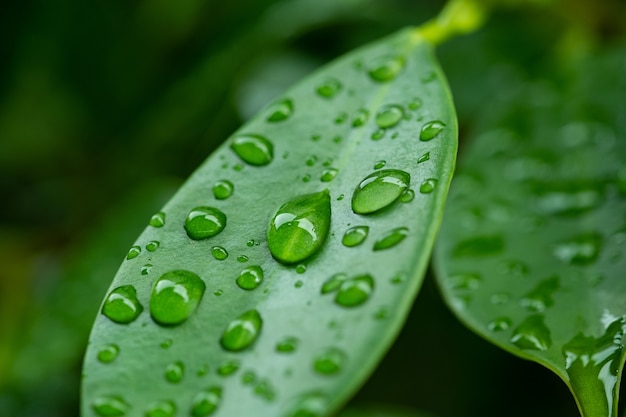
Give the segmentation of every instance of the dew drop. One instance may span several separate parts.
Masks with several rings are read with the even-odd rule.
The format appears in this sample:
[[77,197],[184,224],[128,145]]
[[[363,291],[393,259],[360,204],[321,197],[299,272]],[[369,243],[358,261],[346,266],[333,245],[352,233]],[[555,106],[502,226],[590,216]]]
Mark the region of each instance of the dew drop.
[[305,162],[307,166],[314,166],[317,161],[317,156],[313,155],[311,155],[307,157],[306,162]]
[[433,139],[440,134],[440,132],[445,128],[445,124],[440,121],[432,121],[427,123],[421,128],[419,140],[424,141],[429,141]]
[[324,170],[321,175],[320,180],[322,182],[329,182],[333,180],[337,174],[338,170],[334,168],[329,168],[331,169]]
[[404,191],[399,198],[399,200],[403,203],[407,203],[411,202],[414,198],[415,197],[415,193],[412,189],[408,189]]
[[528,317],[515,329],[511,338],[511,342],[522,349],[531,350],[538,350],[543,351],[548,349],[551,345],[550,331],[545,325],[543,315],[536,314]]
[[150,302],[150,312],[153,319],[158,323],[162,325],[177,325],[188,319],[195,310],[199,303],[204,293],[206,286],[199,276],[194,273],[183,270],[173,270],[162,275],[155,283],[151,293]]
[[493,320],[489,322],[487,326],[490,331],[495,332],[499,332],[504,331],[510,328],[512,324],[512,320],[506,317],[501,317]]
[[263,321],[257,310],[249,310],[228,324],[220,340],[222,347],[227,350],[236,352],[241,351],[252,345],[258,336],[261,330]]
[[374,166],[374,169],[377,170],[384,168],[386,164],[386,161],[384,160],[380,160],[376,162]]
[[117,357],[119,353],[119,347],[114,344],[109,344],[100,349],[97,355],[97,359],[102,363],[108,364],[114,361]]
[[362,304],[368,300],[374,289],[374,280],[369,274],[363,274],[344,280],[340,286],[335,297],[335,303],[343,307],[354,307]]
[[121,417],[126,416],[126,413],[130,410],[130,406],[119,396],[102,396],[95,399],[92,404],[92,409],[98,416],[103,417]]
[[546,308],[551,307],[554,303],[552,296],[560,287],[559,278],[555,276],[545,279],[538,283],[536,287],[524,296],[520,301],[520,305],[530,311],[537,312],[543,312]]
[[202,206],[192,209],[186,217],[184,227],[189,237],[194,240],[200,240],[215,236],[225,229],[227,219],[225,214],[216,208]]
[[336,291],[340,288],[344,281],[346,281],[348,277],[346,273],[339,273],[332,276],[322,285],[321,290],[321,294],[325,294]]
[[330,199],[328,189],[318,193],[299,196],[283,204],[274,214],[269,223],[267,231],[267,239],[268,247],[273,257],[282,263],[291,264],[305,260],[321,249],[329,229],[331,213]]
[[164,349],[168,349],[172,346],[173,342],[173,339],[165,339],[160,345],[161,348]]
[[344,234],[342,240],[343,245],[347,247],[354,247],[359,245],[364,242],[368,235],[369,230],[369,226],[355,226],[348,229]]
[[266,121],[275,123],[283,121],[289,118],[293,114],[294,108],[294,104],[292,99],[286,98],[275,103],[271,105],[268,111],[268,115]]
[[217,290],[215,290],[213,294],[214,294],[214,295],[219,297],[219,296],[223,295],[223,290],[219,289]]
[[344,123],[347,119],[348,118],[348,114],[344,112],[342,112],[338,114],[334,121],[335,124],[340,124]]
[[165,373],[165,377],[168,382],[173,383],[180,383],[184,376],[184,366],[182,362],[178,361],[170,364],[166,367]]
[[480,286],[482,281],[481,277],[477,274],[473,273],[460,273],[451,275],[448,279],[448,284],[451,289],[456,290],[470,290],[472,291],[478,289]]
[[147,411],[146,409],[145,417],[173,417],[176,412],[176,408],[175,404],[171,401],[157,401],[148,406]]
[[249,134],[235,137],[230,146],[231,148],[239,158],[250,165],[257,166],[264,166],[269,164],[273,159],[273,144],[265,137],[258,135]]
[[385,130],[381,129],[377,129],[372,133],[371,138],[373,140],[379,140],[383,138],[385,134]]
[[222,389],[218,387],[209,387],[195,395],[192,404],[191,412],[190,413],[192,417],[207,417],[211,415],[216,411],[220,404],[222,396]]
[[224,247],[219,246],[215,246],[211,248],[211,253],[213,257],[217,260],[223,260],[227,259],[229,255],[227,251]]
[[253,247],[255,245],[255,241],[252,239],[251,239],[247,241],[246,245],[249,247]]
[[422,74],[421,79],[422,82],[424,83],[428,83],[436,79],[436,73],[433,71],[429,71]]
[[596,261],[600,252],[602,244],[602,236],[597,233],[590,233],[576,236],[567,240],[562,241],[554,245],[552,253],[556,258],[565,263],[573,265],[584,266],[592,264]]
[[299,274],[301,274],[305,273],[307,268],[305,264],[298,264],[296,268],[296,272]]
[[421,163],[425,162],[429,160],[430,160],[430,153],[428,152],[424,154],[417,160],[418,164]]
[[296,351],[298,347],[299,343],[299,339],[293,336],[289,336],[282,339],[277,343],[275,348],[277,352],[284,353],[292,353]]
[[156,228],[160,228],[164,226],[165,224],[165,213],[163,212],[158,212],[152,216],[149,222],[149,225]]
[[594,186],[587,184],[571,184],[534,184],[534,191],[537,196],[536,201],[537,206],[540,212],[550,215],[565,216],[575,216],[583,214],[598,207],[603,201],[604,197],[598,184]]
[[396,78],[403,70],[405,66],[405,59],[400,56],[383,56],[373,61],[369,66],[368,73],[372,80],[379,82],[389,82]]
[[339,93],[342,89],[342,85],[340,81],[334,78],[327,78],[318,85],[316,89],[317,94],[321,97],[329,99],[333,97]]
[[135,288],[131,285],[125,285],[116,288],[110,292],[105,301],[102,309],[102,313],[111,320],[117,323],[123,324],[127,324],[135,320],[140,315],[143,310],[143,307],[138,300]]
[[264,278],[264,274],[262,268],[257,265],[246,268],[241,272],[236,281],[237,285],[241,288],[245,290],[253,290],[257,288],[262,282]]
[[248,261],[249,259],[249,257],[245,255],[240,255],[237,257],[237,261],[241,263],[244,263]]
[[342,368],[345,364],[347,357],[343,351],[337,348],[332,347],[326,349],[321,352],[314,358],[313,367],[317,373],[325,375],[331,375],[336,374],[341,371]]
[[212,189],[214,197],[219,200],[224,200],[228,198],[233,194],[234,190],[234,186],[231,181],[225,180],[219,180],[214,184]]
[[240,366],[240,362],[236,360],[227,360],[218,367],[217,370],[218,375],[223,376],[229,376],[233,374],[238,371]]
[[131,247],[127,255],[126,259],[129,260],[136,258],[141,252],[141,247],[137,246],[132,246],[134,247]]
[[283,415],[283,417],[321,417],[326,415],[328,410],[328,400],[324,394],[316,392],[312,392],[303,395],[296,399],[293,405],[290,407],[288,412]]
[[302,177],[302,181],[306,183],[310,181],[311,177],[311,175],[310,174],[306,174]]
[[414,98],[409,102],[408,107],[411,110],[416,110],[422,107],[422,100],[419,98]]
[[273,401],[276,396],[276,392],[274,388],[269,381],[264,379],[265,380],[260,380],[257,384],[254,389],[254,393],[258,396],[268,401]]
[[151,241],[149,241],[146,245],[146,249],[148,252],[152,252],[156,251],[159,247],[160,246],[160,242],[155,240]]
[[297,288],[301,288],[303,285],[303,281],[301,280],[299,280],[295,282],[294,287]]
[[242,374],[241,380],[244,385],[251,385],[255,383],[257,378],[256,374],[252,371],[247,371]]
[[385,129],[393,127],[397,125],[401,121],[404,114],[402,107],[395,105],[387,105],[380,109],[376,116],[375,122],[381,129]]
[[391,230],[385,233],[380,239],[375,242],[373,249],[374,251],[378,251],[388,249],[393,247],[397,245],[403,241],[406,237],[408,233],[408,228],[404,227],[400,227]]
[[353,114],[352,121],[352,126],[355,127],[360,127],[366,124],[369,118],[369,111],[366,109],[359,109]]
[[436,187],[437,183],[437,180],[432,178],[424,181],[420,186],[419,190],[421,194],[428,194],[433,192]]
[[408,188],[410,181],[410,175],[406,172],[394,169],[387,169],[372,173],[363,179],[356,188],[352,197],[352,208],[355,213],[360,214],[367,214],[376,212],[390,205],[397,200],[400,195]]

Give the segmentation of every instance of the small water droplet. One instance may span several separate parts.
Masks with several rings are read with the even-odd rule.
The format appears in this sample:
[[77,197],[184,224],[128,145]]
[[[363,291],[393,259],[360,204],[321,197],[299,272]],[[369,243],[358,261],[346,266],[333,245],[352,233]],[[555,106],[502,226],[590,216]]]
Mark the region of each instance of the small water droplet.
[[224,200],[228,198],[233,194],[234,190],[234,186],[231,181],[225,180],[219,180],[214,184],[212,189],[214,197],[219,200]]
[[348,114],[344,112],[342,112],[338,114],[334,120],[335,125],[336,124],[340,124],[344,123],[347,119],[348,118]]
[[451,275],[448,279],[448,284],[451,289],[456,290],[470,290],[472,291],[478,289],[480,286],[482,281],[481,277],[477,274],[473,273],[460,273]]
[[275,212],[270,221],[267,231],[267,239],[268,247],[273,257],[282,263],[291,264],[305,260],[320,250],[329,230],[331,213],[330,200],[328,189],[318,193],[299,196],[285,203]]
[[372,133],[371,138],[373,140],[378,140],[382,139],[385,135],[386,131],[382,129],[377,129]]
[[217,290],[215,290],[213,294],[214,294],[214,295],[219,297],[219,296],[223,295],[223,290],[219,289]]
[[295,282],[294,287],[297,288],[301,288],[303,285],[303,281],[301,280],[299,280]]
[[269,380],[263,379],[258,382],[254,389],[254,393],[258,396],[268,401],[272,401],[276,398],[276,393],[275,389],[271,384]]
[[340,144],[343,139],[341,138],[343,137],[336,135],[338,136],[334,136],[332,140],[333,142],[338,144],[339,142]]
[[594,263],[599,255],[602,245],[602,235],[595,233],[590,233],[576,236],[558,243],[553,247],[553,255],[562,262],[573,265],[584,266],[589,265]]
[[401,56],[382,56],[373,61],[368,67],[368,73],[372,80],[379,82],[389,82],[396,78],[403,70],[405,66],[405,59]]
[[306,174],[302,177],[302,181],[306,183],[310,181],[311,177],[311,175],[310,174]]
[[409,102],[408,107],[411,110],[416,110],[422,107],[422,100],[419,98],[414,98]]
[[165,339],[160,345],[161,348],[164,349],[168,349],[172,346],[173,342],[173,339]]
[[110,363],[114,361],[117,357],[119,353],[119,347],[114,344],[109,344],[101,348],[97,355],[97,359],[102,363]]
[[321,290],[321,294],[325,294],[336,291],[340,288],[344,281],[348,278],[347,274],[343,273],[339,273],[332,276],[322,285]]
[[241,378],[242,384],[247,385],[251,385],[255,383],[257,378],[256,374],[254,373],[255,372],[250,370],[243,373]]
[[296,399],[293,404],[289,407],[289,411],[282,416],[284,417],[321,417],[327,415],[328,407],[328,400],[324,394],[317,392],[311,392],[303,395]]
[[276,351],[283,353],[292,353],[296,351],[298,347],[299,343],[299,339],[295,337],[291,336],[287,336],[279,341],[276,345]]
[[554,304],[553,295],[560,287],[559,278],[555,276],[553,277],[547,278],[539,282],[536,287],[524,296],[520,301],[520,305],[530,311],[537,312],[541,312]]
[[247,241],[246,245],[249,247],[253,247],[255,245],[255,241],[252,239],[251,239]]
[[192,209],[186,217],[184,227],[189,237],[194,240],[200,240],[215,236],[216,235],[223,231],[226,226],[226,215],[217,208],[201,206]]
[[323,166],[326,167],[330,167],[331,163],[332,165],[333,160],[332,158],[328,158],[323,162]]
[[155,240],[151,241],[149,241],[146,245],[146,250],[150,252],[154,252],[155,251],[159,248],[160,244],[160,242]]
[[272,104],[268,110],[268,115],[266,121],[275,123],[283,121],[289,118],[293,114],[294,110],[294,104],[292,99],[286,98]]
[[143,307],[138,300],[136,290],[132,285],[125,285],[116,288],[110,292],[105,301],[102,309],[102,313],[111,320],[117,323],[123,324],[127,324],[135,320],[140,315],[143,310]]
[[235,170],[235,171],[239,172],[243,170],[244,166],[240,164],[236,164],[234,165],[233,166],[233,170]]
[[344,199],[345,197],[345,195],[344,194],[340,194],[337,198],[337,201],[340,201]]
[[146,264],[142,266],[140,270],[142,276],[143,275],[148,275],[151,271],[153,267],[153,265],[151,264]]
[[236,352],[244,350],[254,342],[258,336],[261,330],[263,321],[258,311],[256,310],[249,310],[228,324],[220,340],[222,347],[227,350]]
[[395,105],[386,105],[379,110],[377,114],[375,119],[376,123],[381,129],[385,129],[390,128],[395,126],[403,119],[404,112],[401,106]]
[[220,404],[222,395],[222,389],[219,387],[210,387],[196,394],[192,402],[192,407],[190,413],[192,417],[207,417],[211,415],[216,411]]
[[165,213],[163,212],[158,212],[152,216],[149,222],[149,225],[153,227],[158,228],[163,227],[165,224]]
[[400,273],[396,273],[390,280],[391,283],[396,285],[401,283],[405,282],[407,278],[407,274],[404,272],[398,272]]
[[249,257],[245,255],[240,255],[237,257],[237,261],[243,263],[247,262],[249,259]]
[[403,203],[407,203],[411,202],[414,198],[415,197],[415,193],[414,190],[410,189],[408,189],[404,191],[399,198],[399,200]]
[[426,180],[421,184],[419,189],[420,193],[424,194],[428,194],[433,192],[436,187],[437,183],[437,180],[432,178]]
[[180,383],[184,376],[184,364],[179,361],[170,364],[166,367],[165,372],[165,377],[168,382],[173,383]]
[[377,170],[384,168],[386,164],[386,161],[384,160],[380,160],[376,162],[374,166],[374,169]]
[[421,163],[425,162],[429,160],[430,160],[430,154],[431,153],[427,152],[424,154],[417,160],[418,164]]
[[329,182],[333,180],[337,174],[338,170],[334,168],[329,168],[331,169],[324,170],[321,175],[320,180],[322,182]]
[[408,228],[404,227],[400,227],[391,230],[385,233],[380,239],[376,241],[373,247],[373,251],[378,251],[388,249],[393,247],[397,245],[403,241],[406,237],[408,233]]
[[306,165],[309,166],[313,166],[317,161],[317,156],[313,155],[311,155],[307,157],[306,161]]
[[234,360],[230,359],[232,360],[227,360],[220,365],[217,369],[217,371],[218,375],[223,376],[229,376],[233,374],[239,370],[240,366],[240,362],[238,360]]
[[364,178],[355,189],[352,199],[352,208],[355,213],[360,214],[367,214],[376,212],[390,205],[397,200],[402,193],[407,189],[410,183],[410,175],[406,172],[395,169],[388,169],[377,171]]
[[204,282],[195,273],[183,270],[173,270],[162,275],[155,283],[152,290],[150,300],[150,312],[153,320],[162,325],[177,325],[188,319],[197,307],[204,293],[206,287]]
[[311,136],[311,140],[316,142],[320,140],[321,139],[321,135],[317,134],[315,134]]
[[132,246],[128,252],[126,259],[129,260],[136,258],[141,252],[141,247],[137,246]]
[[196,374],[198,377],[202,377],[208,374],[210,367],[206,364],[200,367],[196,373]]
[[389,312],[388,308],[384,307],[379,307],[381,308],[377,309],[373,316],[373,318],[377,320],[381,320],[385,319],[389,316]]
[[145,417],[173,417],[176,412],[176,408],[175,404],[171,401],[158,401],[149,405],[146,411]]
[[211,248],[211,250],[212,256],[217,260],[223,260],[227,259],[229,255],[227,251],[224,247],[219,246],[215,246]]
[[429,141],[433,139],[438,136],[445,126],[444,122],[438,121],[432,121],[423,125],[421,129],[419,139],[422,141]]
[[489,322],[487,326],[490,331],[497,332],[505,331],[511,327],[512,323],[511,319],[510,319],[506,317],[501,317],[493,320]]
[[423,73],[421,77],[421,81],[424,83],[428,83],[436,79],[436,73],[433,71],[426,71],[428,72]]
[[510,300],[510,295],[507,293],[494,293],[490,298],[490,302],[495,305],[502,305],[507,304]]
[[368,300],[374,289],[374,279],[368,274],[363,274],[344,280],[340,286],[335,297],[335,303],[343,307],[354,307],[362,304]]
[[231,148],[239,158],[250,165],[257,166],[264,166],[269,164],[273,159],[273,144],[265,137],[258,135],[249,134],[235,137],[230,146]]
[[304,264],[300,264],[296,266],[296,271],[298,274],[302,274],[306,272],[307,266]]
[[260,266],[256,265],[245,268],[240,274],[236,281],[237,285],[241,288],[245,290],[253,290],[257,288],[262,282],[264,278],[263,270]]
[[352,121],[352,126],[355,127],[360,127],[366,124],[369,118],[369,111],[366,109],[359,109],[353,114]]
[[119,396],[102,396],[95,399],[92,404],[92,409],[98,416],[103,417],[122,417],[126,416],[126,413],[130,410],[130,406]]
[[344,234],[342,240],[343,245],[347,247],[354,247],[359,245],[364,242],[368,235],[369,230],[369,226],[355,226],[348,229]]
[[316,89],[317,94],[321,97],[329,99],[333,97],[339,93],[342,89],[342,85],[340,81],[334,78],[327,78],[318,85]]
[[347,359],[346,354],[341,350],[333,346],[322,351],[314,358],[313,367],[317,373],[325,375],[332,375],[340,372]]
[[550,331],[545,325],[543,315],[536,314],[528,317],[515,329],[511,338],[511,342],[521,349],[546,351],[551,345]]

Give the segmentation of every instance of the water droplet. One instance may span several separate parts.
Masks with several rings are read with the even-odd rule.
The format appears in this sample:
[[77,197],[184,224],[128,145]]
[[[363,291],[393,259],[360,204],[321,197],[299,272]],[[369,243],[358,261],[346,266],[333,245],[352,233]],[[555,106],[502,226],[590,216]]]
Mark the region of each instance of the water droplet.
[[388,308],[384,307],[379,307],[381,308],[377,309],[373,316],[373,318],[377,320],[381,320],[385,319],[389,316],[389,312]]
[[216,208],[200,206],[192,209],[186,217],[184,227],[189,237],[194,240],[200,240],[215,236],[221,232],[226,227],[226,215]]
[[126,416],[126,413],[130,410],[130,406],[119,396],[102,396],[95,399],[92,404],[92,409],[98,416],[103,417],[121,417]]
[[247,241],[246,245],[249,247],[253,247],[255,245],[255,241],[252,239],[251,239]]
[[342,241],[343,245],[347,247],[354,247],[359,245],[364,242],[368,235],[369,230],[369,226],[355,226],[348,229],[344,234]]
[[102,309],[102,313],[111,320],[117,323],[126,324],[135,320],[143,310],[143,307],[138,300],[135,288],[131,285],[125,285],[116,288],[110,292],[105,301]]
[[355,213],[360,214],[367,214],[376,212],[392,204],[408,188],[410,181],[410,175],[406,172],[394,169],[388,169],[377,171],[364,178],[355,189],[352,199],[352,208]]
[[365,109],[358,109],[354,114],[352,118],[352,126],[355,127],[360,127],[366,124],[369,118],[369,111]]
[[589,265],[595,262],[600,252],[602,244],[602,235],[595,233],[586,234],[580,235],[558,243],[553,248],[553,255],[562,262],[569,264],[582,266]]
[[307,157],[306,161],[306,165],[308,166],[312,166],[316,163],[317,159],[317,156],[313,155],[311,155]]
[[245,349],[251,345],[257,338],[261,330],[263,321],[257,310],[249,310],[228,324],[220,340],[222,347],[227,350],[237,352]]
[[165,373],[165,377],[168,382],[173,383],[180,383],[184,376],[184,364],[179,361],[169,364],[166,368]]
[[210,367],[206,364],[202,366],[201,366],[196,373],[196,374],[198,377],[202,377],[208,374]]
[[234,186],[231,181],[225,180],[219,180],[214,184],[212,189],[214,197],[219,200],[224,200],[228,198],[233,194],[234,190]]
[[141,247],[137,246],[132,246],[134,247],[131,247],[127,255],[126,259],[129,260],[136,258],[141,252]]
[[296,271],[298,274],[302,274],[306,272],[307,266],[304,264],[300,264],[296,266]]
[[321,374],[328,375],[332,375],[340,372],[347,359],[346,354],[342,350],[332,347],[324,350],[315,357],[313,365],[315,371]]
[[452,275],[448,278],[448,284],[451,289],[458,290],[469,290],[473,291],[479,288],[482,280],[480,276],[474,273],[460,273]]
[[205,285],[199,276],[191,272],[183,270],[173,270],[162,275],[155,283],[151,293],[150,302],[150,312],[153,319],[158,323],[164,325],[177,325],[188,319],[195,310],[203,295],[205,290]]
[[369,299],[370,296],[374,289],[374,280],[369,274],[363,274],[344,280],[341,284],[336,294],[335,301],[338,305],[345,307],[354,307],[362,304]]
[[520,302],[521,306],[530,311],[537,312],[542,312],[547,308],[552,306],[554,303],[552,296],[560,287],[559,278],[555,276],[543,280],[537,284],[537,286],[523,297]]
[[420,132],[420,141],[429,141],[435,138],[445,128],[445,124],[440,121],[432,121],[423,125]]
[[97,354],[97,359],[102,363],[110,363],[114,361],[117,357],[119,353],[119,347],[114,344],[108,344],[103,347]]
[[437,180],[432,178],[426,180],[421,184],[419,189],[420,193],[424,194],[428,194],[433,192],[437,184]]
[[340,143],[342,141],[342,137],[340,136],[334,136],[336,137],[332,137],[334,138],[332,139],[334,143]]
[[345,194],[341,194],[337,197],[337,201],[339,201],[343,200],[345,196],[343,195]]
[[149,241],[146,245],[146,250],[150,252],[154,252],[155,251],[159,248],[160,244],[160,242],[155,240],[151,241]]
[[249,259],[249,257],[245,255],[240,255],[237,257],[237,261],[243,263],[247,262]]
[[396,273],[390,280],[391,283],[394,284],[399,284],[405,282],[407,278],[407,274],[404,272],[398,272],[400,273]]
[[454,249],[453,256],[458,257],[471,257],[490,256],[502,252],[504,248],[504,241],[502,236],[497,235],[489,236],[479,236],[464,240],[458,243]]
[[264,166],[269,164],[273,159],[273,145],[269,140],[262,136],[258,135],[249,134],[235,137],[230,146],[239,158],[250,165],[257,166]]
[[207,417],[211,415],[216,411],[220,404],[222,395],[222,389],[218,387],[210,387],[196,394],[192,402],[192,407],[190,413],[192,417]]
[[228,376],[234,374],[240,367],[240,362],[236,360],[228,360],[223,363],[217,368],[217,373],[221,376]]
[[289,336],[280,340],[276,345],[276,351],[283,353],[292,353],[296,351],[298,347],[299,341],[296,337]]
[[428,83],[436,79],[436,73],[433,71],[428,71],[421,75],[421,81],[424,83]]
[[376,123],[381,129],[385,129],[393,127],[397,125],[401,121],[404,114],[402,107],[395,105],[386,105],[380,109],[376,116]]
[[338,170],[334,168],[329,168],[331,169],[324,170],[320,178],[321,182],[329,182],[333,180],[337,174]]
[[490,298],[490,302],[495,305],[502,305],[507,304],[510,300],[510,295],[507,293],[494,293]]
[[581,184],[571,184],[535,184],[533,190],[537,196],[536,201],[537,206],[540,212],[550,215],[565,216],[575,216],[583,214],[597,207],[603,202],[604,196],[599,185]]
[[318,85],[316,89],[317,94],[321,97],[329,99],[333,97],[341,91],[342,85],[340,81],[334,78],[327,78]]
[[338,114],[334,120],[335,125],[336,124],[340,124],[344,123],[347,119],[348,118],[348,114],[344,112],[342,112]]
[[301,280],[299,280],[295,282],[294,287],[297,288],[301,288],[303,285],[303,281]]
[[368,74],[375,82],[388,82],[393,80],[401,73],[405,66],[405,59],[400,56],[384,56],[375,60],[369,65]]
[[215,246],[211,248],[211,250],[212,256],[217,260],[223,260],[227,259],[229,255],[226,249],[220,246]]
[[289,411],[282,416],[284,417],[321,417],[326,415],[328,410],[328,400],[324,394],[316,392],[312,392],[303,395],[296,399],[289,409]]
[[421,163],[425,162],[429,160],[430,160],[430,153],[428,152],[424,154],[417,160],[418,164]]
[[408,108],[411,110],[416,110],[422,107],[422,100],[419,98],[413,98],[410,103],[409,101]]
[[161,348],[164,349],[168,349],[172,346],[173,342],[173,339],[165,339],[160,345]]
[[321,135],[317,134],[311,136],[311,140],[317,142],[315,141],[319,141],[321,139]]
[[306,174],[302,177],[302,181],[306,183],[310,181],[311,177],[311,175],[310,174]]
[[528,317],[515,329],[511,338],[511,342],[521,349],[532,350],[547,350],[551,345],[550,331],[545,325],[543,315],[536,314]]
[[326,167],[330,167],[331,163],[332,165],[333,160],[332,158],[328,158],[323,162],[323,166]]
[[257,288],[262,282],[264,278],[263,270],[260,266],[256,265],[245,268],[240,274],[236,281],[237,285],[241,288],[245,290],[253,290]]
[[239,172],[243,170],[244,166],[240,164],[236,164],[234,165],[233,166],[233,170],[235,170],[235,171]]
[[158,228],[163,227],[165,224],[165,213],[163,212],[158,212],[152,216],[149,222],[149,225],[153,227]]
[[404,191],[399,198],[399,200],[403,203],[407,203],[411,202],[414,198],[415,197],[415,193],[412,189],[408,189]]
[[146,412],[145,417],[173,417],[176,412],[176,408],[175,404],[171,401],[157,401],[148,406]]
[[213,294],[214,294],[214,295],[219,297],[219,296],[223,295],[223,290],[219,289],[217,290],[215,290]]
[[382,169],[386,165],[386,161],[382,160],[380,160],[375,163],[374,168],[376,170]]
[[377,129],[379,130],[376,130],[372,133],[371,138],[373,140],[379,140],[383,138],[386,132],[382,129]]
[[506,274],[512,277],[518,278],[522,278],[527,275],[529,270],[527,265],[520,261],[513,260],[511,261],[505,261],[501,262],[499,266],[499,270],[504,274]]
[[505,331],[505,330],[509,329],[512,324],[512,320],[506,317],[501,317],[495,319],[488,323],[488,328],[490,331],[497,332]]
[[332,276],[325,282],[321,288],[321,294],[325,294],[336,291],[340,288],[344,281],[348,278],[347,274],[339,273]]
[[385,233],[380,239],[375,242],[373,249],[374,251],[378,251],[388,249],[393,247],[397,245],[405,239],[408,233],[408,228],[404,227],[400,227],[391,230]]
[[244,385],[250,385],[255,383],[257,378],[256,374],[252,371],[247,371],[242,374],[241,380]]
[[329,192],[325,190],[318,193],[299,196],[285,203],[275,212],[270,221],[267,231],[267,239],[268,247],[273,257],[282,263],[291,264],[305,260],[320,250],[329,230],[331,212]]
[[274,388],[268,380],[264,379],[258,382],[254,389],[254,393],[264,399],[268,401],[273,401],[276,395],[276,392]]
[[294,109],[294,105],[293,100],[287,98],[279,101],[271,105],[268,111],[268,115],[266,120],[269,122],[278,122],[283,121],[289,118],[293,113]]

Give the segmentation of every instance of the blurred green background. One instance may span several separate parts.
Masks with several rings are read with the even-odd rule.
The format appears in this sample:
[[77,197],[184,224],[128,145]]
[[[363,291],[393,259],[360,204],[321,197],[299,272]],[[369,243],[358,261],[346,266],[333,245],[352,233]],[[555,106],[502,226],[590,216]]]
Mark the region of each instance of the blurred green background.
[[[178,0],[75,1],[13,0],[0,5],[0,189],[4,202],[0,207],[0,417],[77,416],[82,354],[100,302],[127,250],[151,217],[200,163],[246,119],[298,79],[338,55],[407,25],[417,25],[436,15],[445,2],[433,0]],[[591,111],[626,130],[626,117],[611,118],[617,107],[623,117],[626,98],[626,4],[621,0],[554,0],[497,10],[481,32],[449,41],[437,51],[455,96],[463,142],[492,125],[496,108],[515,113],[515,99],[526,87],[536,88],[538,101],[547,89],[561,97],[589,97]],[[400,338],[354,403],[384,402],[423,409],[442,416],[577,416],[576,408],[564,384],[544,369],[501,352],[462,327],[443,305],[430,276]],[[596,74],[587,83],[584,73]]]

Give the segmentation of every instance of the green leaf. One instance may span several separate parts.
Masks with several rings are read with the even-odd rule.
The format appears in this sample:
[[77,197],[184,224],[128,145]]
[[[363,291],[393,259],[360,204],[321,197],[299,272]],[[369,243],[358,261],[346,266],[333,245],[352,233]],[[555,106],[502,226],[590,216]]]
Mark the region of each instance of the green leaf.
[[433,414],[408,409],[400,408],[396,406],[380,405],[367,405],[369,406],[350,407],[340,413],[338,417],[433,417]]
[[[431,46],[410,28],[341,57],[301,82],[241,128],[199,168],[138,239],[113,282],[107,297],[128,310],[124,317],[138,316],[125,325],[98,314],[85,358],[82,413],[86,417],[105,409],[128,416],[174,406],[183,415],[244,416],[248,415],[323,416],[339,408],[366,379],[398,333],[419,288],[439,224],[456,156],[456,119],[447,85],[434,59]],[[420,140],[421,128],[434,120],[444,127],[436,135]],[[343,245],[344,232],[361,225],[366,236]],[[102,350],[110,351],[114,344],[118,355],[105,363],[97,358]],[[424,182],[437,180],[430,193],[413,192]],[[388,239],[389,231],[400,228],[404,238]],[[363,214],[356,214],[353,208],[356,200]],[[329,280],[337,280],[338,286],[323,286]],[[375,241],[385,242],[374,251]]]
[[[624,132],[589,119],[589,112],[567,107],[580,100],[536,85],[512,97],[513,106],[501,113],[494,125],[498,127],[479,136],[468,147],[452,186],[444,222],[435,253],[435,260],[440,286],[448,304],[466,325],[488,340],[518,356],[541,363],[563,379],[574,395],[584,417],[616,417],[620,377],[625,358],[623,347],[626,324],[626,283],[623,278],[626,262],[624,255],[626,195],[623,189],[626,158]],[[592,98],[603,91],[593,89]],[[615,119],[619,121],[619,113],[612,109]]]

